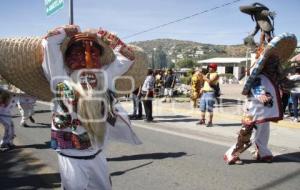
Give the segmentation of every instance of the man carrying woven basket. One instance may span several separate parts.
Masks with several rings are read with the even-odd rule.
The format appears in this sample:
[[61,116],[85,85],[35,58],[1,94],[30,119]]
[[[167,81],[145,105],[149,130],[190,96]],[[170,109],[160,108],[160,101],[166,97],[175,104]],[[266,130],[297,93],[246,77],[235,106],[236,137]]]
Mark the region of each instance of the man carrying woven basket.
[[90,189],[96,189],[107,190],[111,189],[111,183],[105,154],[103,150],[107,141],[109,132],[116,130],[119,126],[123,126],[124,131],[119,131],[114,138],[122,138],[122,135],[127,134],[126,138],[133,144],[139,144],[140,142],[131,129],[131,125],[127,115],[114,97],[112,90],[114,89],[114,79],[119,76],[123,75],[132,66],[135,56],[128,46],[117,37],[109,32],[102,30],[84,32],[80,32],[79,27],[71,25],[55,29],[49,33],[42,42],[44,49],[43,69],[46,76],[55,95],[51,132],[51,146],[58,152],[58,159],[63,188],[75,190]]

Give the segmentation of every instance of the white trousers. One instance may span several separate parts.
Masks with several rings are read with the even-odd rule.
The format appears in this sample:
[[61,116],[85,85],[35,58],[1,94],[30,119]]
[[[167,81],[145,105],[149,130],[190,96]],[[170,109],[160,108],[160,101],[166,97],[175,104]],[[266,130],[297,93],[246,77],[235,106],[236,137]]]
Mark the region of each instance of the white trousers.
[[4,128],[4,134],[2,139],[0,143],[1,145],[4,144],[13,144],[13,140],[15,136],[14,126],[12,120],[7,118],[4,119],[6,120],[2,120],[0,117],[0,124],[2,124]]
[[110,181],[110,175],[108,170],[107,161],[105,156],[103,152],[101,152],[93,159],[88,160],[78,159],[69,158],[58,154],[58,160],[60,172],[61,177],[62,189],[67,190],[110,190],[112,189]]
[[[255,145],[256,145],[256,150],[260,156],[262,158],[268,156],[272,156],[272,153],[268,147],[268,143],[270,134],[270,123],[268,122],[264,123],[255,125],[257,126],[257,128],[251,138],[252,144]],[[232,154],[235,148],[236,148],[236,144],[235,144],[229,148],[225,154],[229,162],[230,161],[234,159],[234,157]]]
[[31,116],[34,114],[34,109],[33,105],[30,105],[26,107],[24,105],[23,107],[20,105],[18,105],[21,116],[21,120],[20,123],[21,125],[26,123],[26,122],[29,118]]
[[267,123],[264,123],[257,125],[256,124],[257,128],[255,131],[255,134],[253,135],[251,139],[254,145],[255,143],[256,147],[256,148],[260,157],[271,156],[272,156],[272,153],[268,147],[269,138],[270,134],[270,122],[265,122]]

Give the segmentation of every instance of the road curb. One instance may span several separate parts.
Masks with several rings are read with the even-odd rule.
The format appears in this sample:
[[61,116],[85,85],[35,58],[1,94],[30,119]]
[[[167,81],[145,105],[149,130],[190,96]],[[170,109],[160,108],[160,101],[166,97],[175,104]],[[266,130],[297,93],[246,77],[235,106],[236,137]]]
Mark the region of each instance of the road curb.
[[[193,108],[189,109],[183,108],[179,108],[173,105],[172,106],[173,103],[167,107],[166,106],[154,107],[156,106],[154,103],[153,110],[155,110],[166,111],[167,113],[172,112],[174,113],[174,111],[177,113],[188,113],[190,117],[191,116],[198,117],[200,118],[200,114],[199,109],[195,109]],[[218,121],[219,120],[224,120],[228,119],[233,120],[239,122],[241,122],[241,116],[232,114],[222,113],[218,112],[214,112],[214,120]],[[278,122],[271,122],[271,126],[281,127],[285,128],[300,129],[300,123],[294,123],[291,121],[282,120]],[[164,105],[168,105],[168,104],[164,104]]]

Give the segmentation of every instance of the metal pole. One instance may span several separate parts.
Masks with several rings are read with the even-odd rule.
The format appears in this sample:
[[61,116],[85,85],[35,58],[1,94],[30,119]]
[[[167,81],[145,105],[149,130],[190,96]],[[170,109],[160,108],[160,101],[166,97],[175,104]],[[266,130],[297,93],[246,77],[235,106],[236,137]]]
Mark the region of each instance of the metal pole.
[[69,0],[69,23],[70,25],[74,24],[73,15],[73,0]]
[[[248,64],[249,52],[250,48],[247,48],[246,55],[246,71],[245,75],[246,77],[249,76],[250,70],[249,72],[250,68]],[[250,62],[250,64],[251,64],[251,63]]]

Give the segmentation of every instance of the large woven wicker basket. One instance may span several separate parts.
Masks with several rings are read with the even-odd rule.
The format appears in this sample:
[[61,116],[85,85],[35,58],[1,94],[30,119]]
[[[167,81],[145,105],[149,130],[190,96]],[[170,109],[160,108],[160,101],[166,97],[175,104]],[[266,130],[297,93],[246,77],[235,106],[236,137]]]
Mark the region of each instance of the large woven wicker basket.
[[[49,83],[45,77],[43,71],[42,67],[43,55],[43,49],[41,44],[42,38],[38,37],[24,37],[22,38],[10,38],[0,39],[0,75],[10,83],[14,85],[23,91],[28,94],[36,97],[41,100],[46,101],[51,101],[53,95],[51,94]],[[136,60],[133,65],[128,72],[123,75],[126,76],[133,77],[134,81],[135,87],[141,85],[146,75],[147,57],[142,49],[134,46],[133,48],[135,52]],[[116,90],[124,92],[129,91],[133,88],[130,82],[123,78],[116,80]]]

